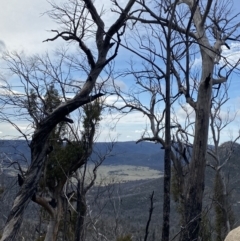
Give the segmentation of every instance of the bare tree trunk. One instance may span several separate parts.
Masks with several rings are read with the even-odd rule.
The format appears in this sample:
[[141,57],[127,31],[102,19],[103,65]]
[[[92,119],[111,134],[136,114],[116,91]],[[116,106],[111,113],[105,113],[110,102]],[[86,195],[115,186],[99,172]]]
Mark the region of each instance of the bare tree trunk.
[[49,135],[55,126],[68,114],[79,106],[94,100],[103,94],[98,94],[94,96],[85,97],[81,98],[81,94],[78,98],[75,103],[72,101],[58,108],[42,122],[40,127],[36,130],[31,143],[31,148],[32,162],[30,167],[26,175],[26,178],[17,195],[14,201],[14,203],[9,215],[6,223],[1,241],[8,241],[15,240],[22,221],[23,214],[30,201],[35,194],[38,183],[41,176],[42,169],[44,161],[46,156],[47,146],[47,142]]
[[62,189],[60,187],[54,194],[53,196],[54,198],[53,206],[52,207],[53,215],[50,216],[50,220],[48,224],[47,231],[44,241],[56,241],[58,236],[59,226],[63,216],[63,201],[60,193]]
[[168,241],[169,239],[170,218],[170,197],[171,177],[171,150],[170,123],[170,110],[168,114],[167,108],[171,109],[170,108],[170,104],[169,107],[166,107],[166,116],[169,115],[169,117],[166,117],[166,128],[165,126],[166,131],[165,136],[166,134],[166,142],[164,160],[164,191],[163,210],[163,216],[162,235],[162,241]]
[[[45,144],[48,137],[47,132],[45,136],[41,141],[32,142],[32,155],[33,161],[26,176],[26,178],[21,188],[16,197],[11,211],[8,217],[7,222],[4,229],[3,235],[1,240],[16,240],[17,232],[15,231],[19,229],[22,222],[23,213],[34,194],[40,177],[43,164],[45,158],[46,146]],[[40,151],[36,156],[36,149]]]
[[81,192],[81,185],[80,180],[78,180],[77,191],[77,219],[75,231],[75,241],[84,241],[86,237],[85,236],[85,221],[87,209],[86,200],[85,194]]
[[47,230],[47,231],[44,241],[56,241],[58,236],[59,227],[62,215],[62,212],[58,207],[53,217],[51,217],[51,219],[48,225]]
[[[170,76],[171,64],[170,60],[171,46],[170,47],[171,39],[171,34],[172,30],[170,25],[168,29],[167,38],[167,55],[166,76],[165,78],[166,84],[165,109],[165,143],[164,164],[164,190],[163,211],[163,215],[162,236],[162,241],[169,241],[170,218],[170,199],[171,177],[171,131],[170,127],[171,115],[171,89]],[[170,17],[173,17],[173,13],[172,16]]]
[[216,213],[216,218],[215,223],[216,221],[215,227],[217,235],[217,240],[224,240],[227,235],[231,230],[230,220],[231,210],[229,210],[229,206],[228,203],[229,197],[227,191],[224,174],[220,169],[216,171],[215,181],[215,185],[214,190],[215,194],[214,195],[214,199],[216,203],[215,211]]
[[57,236],[58,232],[59,222],[58,217],[52,217],[50,221],[47,228],[47,231],[44,241],[55,241],[57,240]]
[[211,98],[212,88],[212,81],[211,76],[213,72],[213,67],[214,65],[213,60],[204,50],[201,50],[203,63],[202,76],[199,88],[196,109],[195,136],[194,140],[193,147],[192,159],[190,165],[189,177],[186,188],[185,199],[184,224],[182,234],[180,238],[181,241],[197,241],[201,220],[202,206],[202,202],[204,187],[205,172],[206,162],[206,156],[208,140],[209,119]]
[[[56,125],[62,121],[65,117],[67,115],[81,106],[94,100],[104,94],[100,93],[93,96],[90,95],[100,74],[106,65],[117,56],[120,44],[120,39],[126,29],[123,27],[123,31],[119,32],[125,24],[131,14],[130,11],[136,0],[129,0],[122,12],[113,24],[105,31],[105,26],[92,1],[88,0],[83,0],[83,5],[89,12],[96,27],[96,52],[99,53],[94,56],[93,53],[86,45],[83,41],[84,38],[79,37],[79,33],[75,26],[79,26],[81,32],[83,27],[79,23],[78,14],[74,14],[73,18],[70,17],[71,22],[76,19],[76,23],[74,23],[74,29],[67,24],[64,28],[63,32],[53,31],[58,34],[54,37],[44,41],[54,41],[58,38],[61,38],[66,41],[71,40],[77,42],[80,48],[88,60],[90,71],[88,76],[80,92],[72,99],[62,104],[57,108],[46,118],[41,122],[36,130],[32,139],[31,149],[32,157],[32,163],[29,169],[24,183],[14,201],[13,207],[8,217],[2,236],[1,241],[5,241],[16,240],[16,236],[19,230],[24,211],[35,192],[38,183],[40,178],[43,165],[46,154],[47,145],[47,141],[50,133]],[[70,16],[66,12],[63,8],[61,14],[55,14],[54,19],[57,16],[62,19],[62,13],[65,13],[66,18]],[[110,48],[114,49],[112,55],[108,56]],[[113,36],[117,35],[117,41],[112,41]],[[66,37],[66,26],[69,30]],[[60,7],[56,7],[57,9],[60,10]],[[73,9],[77,9],[76,5]],[[80,8],[80,13],[83,11]]]
[[224,220],[225,230],[226,230],[224,235],[224,239],[231,230],[231,225],[229,212],[228,207],[228,203],[229,199],[226,187],[226,183],[225,183],[223,178],[222,177],[223,187],[223,204]]

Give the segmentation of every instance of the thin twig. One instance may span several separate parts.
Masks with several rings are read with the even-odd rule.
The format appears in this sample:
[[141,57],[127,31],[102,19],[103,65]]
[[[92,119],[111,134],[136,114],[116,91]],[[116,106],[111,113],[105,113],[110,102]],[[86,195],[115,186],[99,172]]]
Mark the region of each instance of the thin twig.
[[149,232],[149,228],[151,220],[152,214],[154,209],[153,204],[154,190],[150,196],[150,204],[149,215],[148,220],[146,225],[145,234],[144,241],[147,241],[148,236]]

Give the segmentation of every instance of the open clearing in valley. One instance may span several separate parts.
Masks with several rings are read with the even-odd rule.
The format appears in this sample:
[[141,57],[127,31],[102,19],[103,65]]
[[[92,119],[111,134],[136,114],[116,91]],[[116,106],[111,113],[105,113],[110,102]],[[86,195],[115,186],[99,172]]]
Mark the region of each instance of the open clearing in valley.
[[[125,182],[129,181],[142,180],[159,178],[163,176],[163,174],[160,170],[151,169],[148,167],[139,166],[123,165],[103,165],[99,167],[98,172],[96,183],[96,184],[101,185],[102,183],[107,184],[105,183],[120,182]],[[94,165],[90,165],[88,171],[88,176],[92,176],[91,171]]]

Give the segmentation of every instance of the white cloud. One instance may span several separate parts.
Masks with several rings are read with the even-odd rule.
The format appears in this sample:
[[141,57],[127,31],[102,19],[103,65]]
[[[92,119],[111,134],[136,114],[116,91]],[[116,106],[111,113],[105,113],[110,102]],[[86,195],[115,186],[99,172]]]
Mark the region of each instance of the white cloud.
[[[230,48],[229,50],[226,46],[222,46],[222,54],[233,67],[239,60],[240,58],[240,43],[230,43]],[[219,64],[224,65],[225,63],[225,61],[222,57]]]
[[[222,48],[222,52],[221,54],[224,58],[221,58],[220,61],[220,65],[225,65],[225,57],[229,63],[233,66],[239,61],[240,57],[240,43],[235,43],[233,42],[229,44],[230,49],[228,49],[225,45],[220,48]],[[202,61],[201,57],[200,56],[196,58],[195,57],[192,63],[192,67],[196,68],[201,67]]]
[[118,80],[114,80],[114,82],[115,86],[121,89],[121,90],[125,90],[125,92],[128,88],[128,87],[124,82],[124,81],[117,79]]
[[[22,137],[22,134],[18,132],[16,128],[11,124],[7,122],[4,122],[0,123],[0,139],[9,139]],[[31,129],[28,122],[18,121],[15,122],[15,123],[21,131],[27,134],[31,134],[29,133],[33,132],[33,129]]]
[[[126,141],[126,139],[137,140],[139,139],[146,128],[148,124],[147,118],[142,115],[141,113],[137,112],[132,112],[124,116],[122,116],[118,113],[110,115],[105,115],[102,120],[100,124],[101,131],[99,136],[98,141],[103,141],[107,139],[111,136],[111,138],[116,139],[120,141]],[[144,130],[142,131],[136,132],[135,129],[140,130]]]
[[135,130],[135,133],[143,133],[144,131],[144,129],[140,129],[142,130]]
[[[45,14],[47,11],[51,10],[51,6],[48,1],[36,0],[21,0],[23,1],[15,0],[1,0],[0,19],[0,30],[1,34],[0,39],[0,50],[4,43],[9,51],[17,50],[16,51],[24,50],[27,54],[31,54],[42,53],[48,50],[54,49],[65,42],[61,40],[56,40],[53,42],[47,42],[43,43],[43,41],[54,36],[54,33],[51,32],[52,29],[59,29],[59,25],[57,24]],[[118,16],[118,14],[111,11],[112,3],[110,0],[105,0],[103,4],[95,3],[98,4],[97,10],[101,11],[103,5],[107,12],[102,16],[106,24],[106,28],[108,28]],[[126,1],[121,0],[119,5],[126,5]],[[60,1],[56,1],[57,5]],[[68,2],[66,1],[62,1],[60,2]]]
[[28,126],[17,125],[19,126],[17,127],[23,131],[28,129]]
[[49,3],[46,1],[37,0],[33,1],[29,0],[20,1],[14,0],[10,2],[6,0],[1,0],[0,20],[0,25],[1,39],[5,44],[7,49],[11,51],[15,50],[19,51],[23,49],[29,53],[33,54],[37,52],[41,52],[53,47],[56,43],[52,44],[46,43],[41,42],[52,35],[45,30],[50,30],[57,25],[50,19],[45,15],[40,15],[49,9]]
[[[1,0],[0,18],[0,30],[1,34],[0,38],[0,50],[6,48],[11,51],[15,50],[19,51],[23,49],[28,54],[42,53],[43,51],[54,49],[64,43],[63,41],[57,41],[45,43],[42,43],[42,41],[55,35],[47,30],[56,29],[59,27],[46,15],[40,15],[50,9],[50,5],[47,1],[37,0],[34,1],[30,0],[10,0]],[[133,141],[139,139],[149,124],[147,118],[138,112],[133,112],[119,119],[119,114],[115,114],[112,116],[104,116],[104,117],[101,123],[101,133],[99,137],[99,141],[105,141],[110,139],[109,134],[113,138],[118,138],[118,140],[125,140],[130,137]],[[236,43],[230,43],[230,51],[223,46],[223,54],[231,60],[237,60],[240,56],[240,45]],[[111,0],[103,1],[105,9],[108,9],[103,18],[106,22],[107,28],[116,18],[116,14],[110,10]],[[19,134],[10,124],[4,123],[0,123],[0,132],[1,136],[18,136]],[[107,104],[113,104],[116,100],[119,107],[124,103],[122,101],[118,101],[116,96],[112,95],[107,98]],[[180,107],[176,112],[180,122],[184,123],[186,114]],[[123,90],[128,90],[126,85],[123,80],[118,80],[114,83]],[[194,66],[198,66],[201,62],[201,58],[196,58],[195,61]],[[240,97],[236,101],[236,109],[240,109]],[[119,3],[123,8],[127,2],[124,0],[120,0]],[[23,130],[27,130],[27,125],[20,124],[20,128]],[[117,124],[117,128],[113,128],[114,124]],[[126,57],[127,56],[123,56],[125,61]],[[98,8],[100,11],[101,7]]]
[[6,49],[6,45],[5,45],[4,41],[0,40],[0,52]]
[[201,66],[202,62],[202,60],[199,56],[198,58],[193,58],[195,59],[191,62],[193,63],[189,63],[193,66],[192,67],[196,68]]
[[178,123],[183,127],[185,122],[186,122],[186,118],[188,117],[190,121],[194,121],[195,117],[195,112],[191,106],[187,103],[183,104],[181,108],[179,105],[176,105],[174,112],[171,116],[172,120],[174,120]]
[[117,95],[112,95],[108,96],[105,100],[105,104],[109,106],[113,106],[113,105],[118,108],[122,107],[124,104],[123,100],[119,99]]

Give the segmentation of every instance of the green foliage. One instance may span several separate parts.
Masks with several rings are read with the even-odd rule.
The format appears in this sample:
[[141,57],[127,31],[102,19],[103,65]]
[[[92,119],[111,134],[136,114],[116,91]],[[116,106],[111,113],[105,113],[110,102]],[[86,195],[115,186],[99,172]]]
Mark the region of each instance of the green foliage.
[[[45,113],[50,113],[59,106],[61,102],[59,94],[57,89],[55,89],[54,85],[50,85],[49,90],[48,88],[44,97],[44,105],[43,109]],[[65,121],[61,122],[55,127],[50,136],[50,140],[54,141],[52,142],[56,142],[61,138],[63,138],[66,134],[66,132],[67,126]]]
[[45,96],[44,97],[44,111],[47,112],[51,113],[61,102],[57,88],[56,90],[53,84],[47,89]]
[[[61,178],[64,173],[65,169],[62,168],[66,166],[64,165],[69,165],[69,158],[72,158],[68,155],[67,157],[65,152],[71,148],[61,148],[64,146],[58,141],[65,135],[66,129],[66,122],[61,122],[54,128],[50,135],[48,143],[50,147],[51,145],[55,151],[49,157],[46,163],[45,170],[45,174],[44,179],[40,180],[40,184],[41,188],[45,188],[46,184],[51,186],[55,186],[55,182],[61,179]],[[30,90],[29,99],[30,111],[31,109],[33,116],[37,116],[36,112],[40,110],[42,111],[41,115],[46,115],[47,113],[51,113],[54,109],[58,107],[61,102],[59,94],[57,90],[52,83],[46,91],[43,100],[42,104],[37,103],[37,96],[34,90]],[[67,158],[62,161],[64,157]]]
[[44,98],[40,98],[38,93],[33,89],[31,88],[29,92],[27,97],[26,104],[28,111],[31,117],[36,121],[40,121],[40,119],[50,113],[56,108],[58,107],[61,102],[61,100],[58,91],[54,86],[52,83],[47,90],[44,96]]
[[28,95],[28,111],[35,116],[37,116],[38,109],[37,102],[37,95],[35,91],[33,90],[35,89],[30,89],[30,93]]
[[116,241],[132,241],[132,238],[130,234],[129,234],[122,236],[118,237]]
[[[84,106],[83,108],[82,123],[83,131],[80,132],[81,136],[78,136],[79,133],[73,132],[73,128],[69,128],[68,123],[64,122],[60,122],[52,131],[49,136],[48,145],[51,151],[48,153],[43,177],[39,184],[43,190],[49,190],[53,193],[58,187],[62,187],[65,183],[67,178],[78,168],[85,164],[91,152],[96,127],[101,119],[100,115],[102,110],[102,105],[99,99]],[[51,84],[44,97],[44,105],[43,107],[44,113],[51,113],[54,109],[58,107],[61,102],[60,97],[57,90]],[[65,234],[68,233],[68,237],[74,236],[74,232],[77,216],[73,216],[68,222],[66,218],[60,222],[59,230],[64,230]],[[127,241],[132,239],[123,239]]]
[[86,130],[90,128],[91,128],[91,123],[95,123],[93,124],[97,125],[101,119],[101,114],[103,107],[102,108],[102,103],[101,99],[98,99],[94,101],[83,106],[84,113],[83,128]]
[[[84,113],[83,114],[83,126],[82,139],[76,140],[74,133],[73,135],[69,134],[67,123],[63,122],[59,123],[54,129],[50,135],[49,140],[49,146],[53,147],[53,151],[49,154],[45,170],[45,184],[49,187],[53,187],[56,185],[56,181],[58,182],[65,179],[66,175],[70,175],[73,170],[73,167],[79,168],[81,164],[85,163],[88,153],[88,147],[91,147],[94,134],[95,134],[95,128],[98,124],[100,120],[100,116],[102,109],[102,105],[101,100],[96,100],[92,102],[83,106]],[[45,103],[45,110],[48,112],[52,112],[60,103],[60,98],[57,90],[56,90],[52,84],[47,91],[44,97]],[[68,132],[68,142],[61,141],[66,137]]]
[[47,173],[46,178],[48,182],[55,181],[56,178],[58,182],[60,180],[69,172],[69,171],[73,164],[81,160],[82,157],[84,153],[81,143],[73,142],[74,143],[70,143],[62,144],[64,143],[57,144],[59,143],[53,143],[53,145],[54,151],[49,155],[47,163]]

